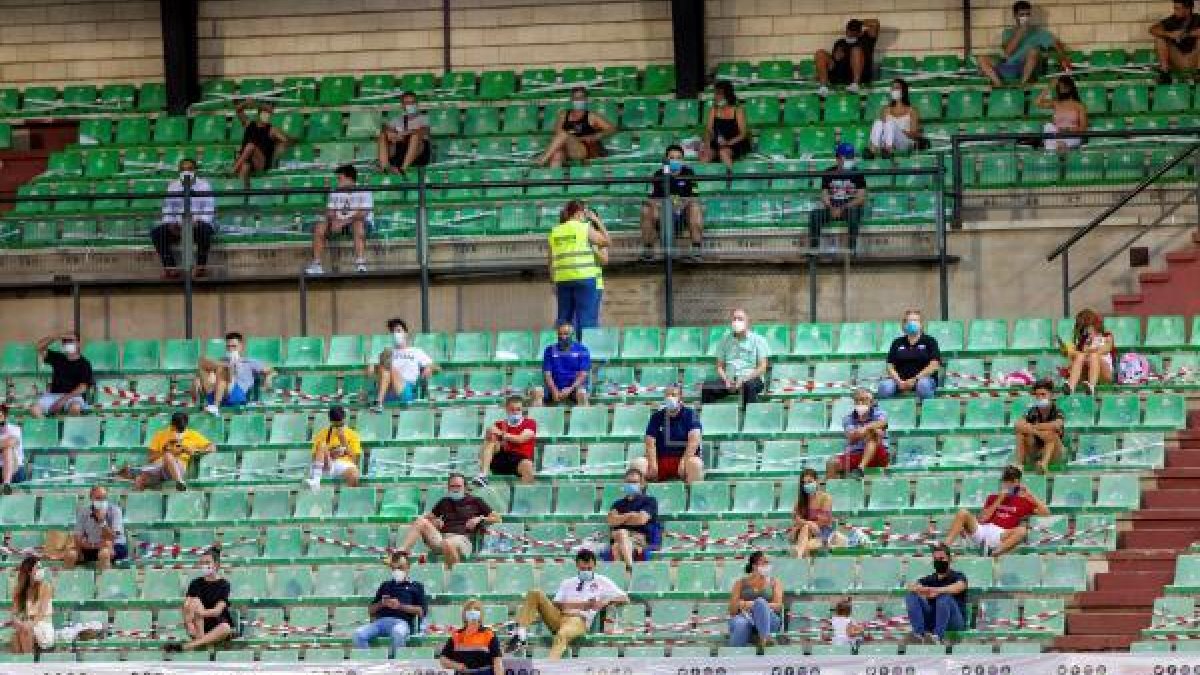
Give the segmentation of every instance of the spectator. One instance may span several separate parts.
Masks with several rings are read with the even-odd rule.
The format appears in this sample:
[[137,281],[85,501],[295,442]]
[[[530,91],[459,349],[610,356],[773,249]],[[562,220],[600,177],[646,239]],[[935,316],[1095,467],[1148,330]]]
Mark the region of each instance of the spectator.
[[395,658],[397,650],[403,649],[409,637],[419,633],[423,619],[428,616],[429,604],[423,585],[410,577],[410,562],[407,553],[396,551],[391,553],[389,560],[390,578],[379,586],[368,610],[372,622],[355,630],[353,636],[353,644],[356,649],[368,649],[373,638],[390,637],[389,658]]
[[671,176],[669,189],[673,212],[673,222],[678,233],[681,224],[686,224],[691,241],[691,251],[685,260],[698,263],[702,258],[703,246],[703,214],[701,205],[696,196],[696,182],[687,178],[695,175],[694,170],[684,164],[684,152],[681,146],[673,144],[667,148],[663,167],[654,173],[651,195],[643,204],[641,212],[641,229],[643,249],[640,259],[644,262],[654,261],[654,243],[660,240],[660,218],[663,195],[663,175]]
[[29,478],[27,471],[23,445],[23,439],[21,427],[8,421],[9,413],[9,408],[7,404],[0,404],[0,494],[7,495],[12,494],[12,485],[23,482]]
[[478,600],[473,599],[466,602],[463,607],[463,627],[453,631],[439,654],[439,662],[442,667],[456,673],[469,673],[473,675],[504,675],[502,654],[498,639],[494,632],[482,624],[482,603]]
[[1151,27],[1149,32],[1155,39],[1155,49],[1158,61],[1158,84],[1168,84],[1172,83],[1171,70],[1194,70],[1200,62],[1198,58],[1197,39],[1200,34],[1200,18],[1194,14],[1194,0],[1174,0],[1172,15],[1163,19]]
[[822,98],[829,94],[829,85],[847,85],[847,90],[852,93],[858,93],[861,85],[869,83],[873,78],[873,55],[881,24],[877,19],[851,19],[846,24],[845,35],[834,43],[832,52],[821,49],[815,53],[816,76],[820,85],[818,93]]
[[[268,103],[243,100],[236,104],[235,109],[239,123],[244,127],[241,146],[233,168],[233,173],[243,180],[247,188],[250,186],[251,175],[265,173],[273,166],[276,153],[281,154],[290,141],[286,135],[270,123],[274,105]],[[256,109],[256,116],[251,120],[247,115],[245,110],[253,104]]]
[[911,104],[908,83],[903,79],[897,78],[892,81],[890,92],[890,101],[881,110],[878,118],[873,124],[870,134],[870,156],[880,156],[890,158],[897,153],[905,153],[917,148],[922,138],[919,113]]
[[717,379],[702,384],[702,403],[707,404],[735,394],[740,396],[742,405],[755,402],[765,388],[763,377],[767,370],[770,351],[765,338],[750,330],[745,309],[737,308],[732,311],[731,333],[722,338],[715,350]]
[[664,405],[650,416],[645,433],[645,456],[633,459],[630,466],[640,472],[650,481],[667,481],[681,479],[688,484],[703,481],[705,468],[701,458],[702,428],[698,413],[693,408],[683,405],[681,388],[670,386],[665,389]]
[[528,628],[538,617],[555,636],[547,657],[551,660],[560,660],[573,641],[587,634],[597,614],[609,606],[628,603],[628,596],[608,577],[595,572],[597,561],[595,553],[587,549],[581,549],[575,554],[576,575],[563,579],[551,601],[542,590],[531,590],[526,593],[524,602],[517,614],[517,626],[505,650],[514,653],[526,645],[528,636]]
[[534,162],[540,166],[561,167],[568,161],[582,163],[602,157],[606,154],[602,140],[616,131],[616,127],[600,114],[590,111],[587,90],[583,87],[575,87],[571,93],[571,108],[559,111],[553,124],[554,134],[546,149]]
[[891,398],[901,392],[914,391],[918,399],[925,400],[935,396],[938,383],[937,374],[941,366],[941,356],[937,340],[924,332],[921,310],[910,308],[904,314],[903,335],[894,339],[889,349],[887,360],[887,378],[880,381],[876,392],[879,398]]
[[966,628],[968,580],[961,572],[951,569],[951,558],[948,546],[939,544],[932,547],[933,573],[909,584],[905,598],[907,613],[912,632],[911,641],[942,645],[947,631],[958,631]]
[[411,335],[405,320],[398,318],[387,320],[387,330],[393,337],[394,347],[384,349],[380,354],[378,365],[368,368],[368,373],[377,375],[377,397],[375,410],[381,413],[386,403],[397,403],[408,404],[417,398],[420,381],[428,379],[432,375],[435,365],[432,359],[423,349],[410,344]]
[[31,555],[24,558],[18,567],[15,585],[12,590],[13,606],[10,624],[13,630],[11,652],[15,654],[30,654],[52,649],[55,641],[55,631],[53,625],[53,600],[54,590],[51,584],[45,580],[46,570],[38,556]]
[[862,640],[865,633],[865,626],[851,617],[852,611],[851,601],[847,598],[837,602],[834,608],[834,615],[831,619],[831,643],[836,646],[850,646],[856,651]]
[[[1053,110],[1053,119],[1042,127],[1045,134],[1057,134],[1071,132],[1087,132],[1089,123],[1087,109],[1081,101],[1075,81],[1069,76],[1064,75],[1057,78],[1053,85],[1055,96],[1051,98],[1049,90],[1043,92],[1036,101],[1036,107]],[[1044,142],[1045,149],[1061,151],[1079,147],[1082,141],[1080,138],[1046,138]]]
[[944,542],[946,546],[953,545],[960,535],[965,533],[972,543],[980,547],[983,555],[1001,556],[1009,552],[1025,540],[1029,529],[1022,522],[1031,515],[1046,516],[1051,514],[1044,502],[1034,495],[1021,482],[1022,470],[1015,466],[1008,466],[1003,470],[1000,493],[988,495],[978,519],[964,508],[958,511],[948,531]]
[[545,384],[544,401],[545,405],[551,405],[564,401],[572,400],[579,405],[588,405],[588,388],[591,364],[590,353],[584,344],[573,339],[574,331],[570,321],[560,321],[556,327],[558,342],[546,346],[543,353],[542,370]]
[[158,431],[149,442],[149,463],[140,469],[134,481],[134,489],[140,491],[160,484],[167,479],[175,482],[177,490],[182,491],[188,489],[184,478],[192,455],[215,452],[217,448],[210,440],[200,433],[188,427],[189,418],[186,412],[178,411],[172,414],[169,426]]
[[599,312],[597,280],[601,273],[593,247],[609,247],[611,242],[608,232],[600,218],[579,200],[570,200],[560,213],[559,224],[553,227],[548,238],[549,267],[557,298],[557,320],[559,324],[566,322],[581,329],[597,326]]
[[[78,335],[72,331],[44,337],[36,343],[39,358],[52,370],[49,391],[39,396],[29,411],[34,418],[65,413],[69,415],[79,415],[90,409],[85,399],[89,389],[96,387],[91,362],[81,353],[82,345]],[[60,341],[61,351],[49,349],[50,345],[55,339]]]
[[783,585],[779,578],[771,576],[771,567],[769,559],[763,551],[753,551],[745,567],[746,576],[739,578],[732,586],[729,603],[729,645],[734,648],[749,645],[752,637],[760,653],[771,643],[773,635],[782,629],[782,620],[784,593]]
[[810,248],[817,250],[820,246],[821,229],[833,221],[845,221],[848,232],[848,245],[851,252],[857,252],[857,241],[867,195],[866,178],[860,173],[852,171],[855,165],[853,145],[843,142],[836,145],[835,152],[836,164],[828,169],[821,179],[821,205],[809,213],[809,234]]
[[447,483],[447,494],[437,501],[429,513],[417,517],[408,527],[398,549],[407,554],[419,538],[433,551],[442,553],[444,567],[449,568],[471,555],[474,547],[472,539],[484,531],[486,525],[500,522],[501,518],[485,501],[468,493],[465,477],[459,473],[450,473]]
[[644,558],[656,538],[658,527],[658,505],[655,497],[646,493],[646,485],[645,474],[639,469],[631,468],[626,470],[622,487],[624,495],[612,504],[607,516],[607,522],[610,528],[613,559],[624,563],[628,571],[632,571],[633,561]]
[[1001,36],[1002,54],[1000,58],[983,55],[977,56],[977,62],[981,71],[995,87],[1001,87],[1006,82],[1018,81],[1023,86],[1034,80],[1041,67],[1045,53],[1052,49],[1056,52],[1063,70],[1070,72],[1071,63],[1067,49],[1047,28],[1032,23],[1032,5],[1027,0],[1019,0],[1011,6],[1015,25],[1005,28]]
[[368,272],[365,259],[366,237],[373,227],[373,192],[355,189],[358,175],[355,166],[348,164],[336,168],[336,190],[330,191],[325,218],[317,223],[314,229],[312,246],[313,258],[305,270],[306,274],[319,275],[324,273],[322,262],[327,237],[350,233],[353,239],[356,273]]
[[430,123],[428,115],[419,109],[415,93],[406,90],[401,97],[403,112],[400,116],[384,123],[378,139],[378,158],[380,166],[387,172],[405,174],[410,167],[425,167],[431,162],[432,154],[430,135]]
[[329,425],[314,434],[312,446],[312,460],[308,484],[314,490],[319,489],[322,478],[342,480],[347,487],[357,487],[360,477],[359,464],[362,454],[361,440],[356,430],[346,425],[346,409],[340,405],[333,405],[328,412]]
[[[215,235],[216,199],[211,195],[212,187],[208,180],[196,176],[197,165],[194,159],[186,158],[179,162],[179,179],[171,181],[167,188],[168,196],[163,202],[161,223],[152,229],[150,236],[164,269],[164,276],[169,279],[179,278],[180,274],[175,256],[171,249],[172,243],[180,241],[182,236],[182,221],[185,211],[189,212],[192,224],[195,250],[195,277],[206,276],[209,251]],[[185,182],[190,182],[191,192],[210,193],[205,196],[182,197]],[[189,202],[185,210],[185,201]]]
[[505,417],[486,429],[484,443],[480,451],[480,462],[479,473],[474,480],[476,486],[487,487],[489,471],[502,475],[519,477],[522,483],[531,484],[535,479],[534,455],[537,427],[536,421],[524,414],[523,402],[521,396],[509,396],[505,403]]
[[1069,364],[1068,376],[1065,388],[1067,395],[1073,394],[1086,373],[1085,385],[1089,395],[1094,395],[1097,383],[1113,383],[1116,347],[1113,334],[1105,329],[1102,317],[1092,309],[1083,309],[1076,315],[1071,345],[1062,345],[1067,356]]
[[72,546],[65,551],[63,562],[65,568],[72,569],[79,563],[95,563],[97,571],[103,572],[111,567],[113,563],[128,559],[128,548],[121,507],[107,500],[107,488],[97,485],[92,487],[89,494],[90,503],[77,510]]
[[827,478],[838,478],[848,476],[859,478],[864,477],[863,468],[886,468],[890,462],[888,447],[887,428],[888,424],[886,412],[877,404],[869,390],[858,388],[853,395],[854,407],[843,416],[842,424],[846,440],[845,451],[831,458],[827,464]]
[[205,401],[204,411],[214,415],[220,414],[218,405],[222,407],[239,407],[248,403],[255,386],[261,383],[264,388],[269,388],[275,372],[257,359],[244,357],[245,338],[240,332],[230,332],[225,335],[226,354],[220,361],[201,357],[198,367],[198,375],[192,388],[197,397]]
[[168,652],[191,651],[216,644],[231,638],[234,633],[230,605],[231,586],[228,580],[222,577],[220,565],[220,549],[214,546],[200,556],[199,561],[203,575],[192,580],[187,588],[182,609],[183,626],[191,640],[184,643],[175,642],[167,643],[163,648]]
[[1033,386],[1034,401],[1032,405],[1023,418],[1018,419],[1015,425],[1016,439],[1016,463],[1023,468],[1030,459],[1037,459],[1039,473],[1048,473],[1050,464],[1064,456],[1063,438],[1064,434],[1065,416],[1055,403],[1053,394],[1054,386],[1050,380],[1039,380]]
[[733,86],[729,81],[722,80],[714,83],[714,98],[713,105],[708,112],[705,126],[704,143],[700,151],[700,160],[706,163],[720,162],[726,166],[727,171],[732,172],[734,163],[751,151],[751,131],[747,122],[744,108],[740,105]]
[[807,466],[802,472],[800,482],[800,489],[792,512],[793,522],[788,534],[793,544],[793,550],[797,558],[804,558],[811,555],[821,548],[829,548],[835,534],[833,516],[833,500],[831,495],[821,488],[816,470]]

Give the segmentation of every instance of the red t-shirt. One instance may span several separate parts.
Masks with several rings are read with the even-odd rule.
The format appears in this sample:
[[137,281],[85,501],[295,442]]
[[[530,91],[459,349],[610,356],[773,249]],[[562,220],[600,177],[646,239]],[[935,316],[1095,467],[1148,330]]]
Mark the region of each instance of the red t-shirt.
[[[989,520],[984,521],[998,526],[1006,530],[1019,526],[1024,519],[1035,512],[1036,508],[1035,504],[1026,498],[1006,493]],[[990,507],[1000,495],[992,494],[987,497],[984,508]]]
[[501,450],[514,453],[526,459],[533,461],[537,427],[536,421],[528,417],[524,417],[519,425],[510,425],[506,419],[498,420],[494,426],[502,432],[513,435],[518,435],[528,430],[534,432],[528,441],[518,443],[506,441],[501,443]]

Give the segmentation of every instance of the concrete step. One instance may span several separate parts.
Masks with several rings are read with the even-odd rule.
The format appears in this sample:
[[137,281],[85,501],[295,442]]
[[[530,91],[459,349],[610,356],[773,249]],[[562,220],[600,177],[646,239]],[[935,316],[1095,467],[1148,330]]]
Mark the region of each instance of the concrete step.
[[1124,591],[1131,594],[1143,591],[1151,593],[1151,597],[1156,596],[1163,586],[1172,582],[1174,575],[1173,571],[1144,571],[1132,572],[1125,571],[1121,572],[1103,572],[1095,575],[1093,588],[1098,592],[1103,591]]
[[1164,271],[1151,271],[1138,274],[1139,284],[1162,284],[1169,283],[1171,279],[1171,276],[1170,272]]
[[1112,303],[1116,314],[1136,314],[1135,308],[1142,304],[1144,297],[1141,293],[1134,293],[1132,294],[1120,294],[1112,296]]
[[1147,607],[1145,611],[1131,611],[1127,610],[1109,611],[1102,611],[1094,609],[1084,613],[1069,613],[1066,618],[1066,631],[1072,635],[1135,635],[1145,628],[1150,627],[1151,617],[1151,611]]
[[1165,461],[1165,466],[1169,468],[1182,467],[1200,467],[1200,439],[1190,438],[1179,438],[1180,449],[1170,451],[1166,454]]
[[[1200,527],[1186,528],[1175,524],[1171,529],[1150,529],[1142,528],[1118,533],[1118,545],[1123,548],[1140,549],[1161,549],[1165,548],[1177,552],[1186,548],[1196,541],[1200,540]],[[1173,569],[1173,557],[1171,559],[1171,569]]]
[[1054,641],[1053,651],[1064,652],[1090,652],[1113,651],[1127,651],[1131,643],[1137,639],[1137,634],[1122,635],[1106,634],[1099,635],[1065,635],[1058,638]]
[[[1142,571],[1161,572],[1174,572],[1176,556],[1186,548],[1186,544],[1171,548],[1151,548],[1157,544],[1151,537],[1159,535],[1159,531],[1149,532],[1126,531],[1118,534],[1118,545],[1122,548],[1107,555],[1108,570],[1112,572],[1138,572]],[[1133,535],[1140,535],[1130,541],[1126,539]]]
[[1115,610],[1144,611],[1153,605],[1153,601],[1162,595],[1161,587],[1133,590],[1117,590],[1091,591],[1077,595],[1075,601],[1075,606],[1089,611],[1102,610]]
[[1200,467],[1175,466],[1162,469],[1155,473],[1158,488],[1169,490],[1200,490]]
[[1200,255],[1196,247],[1191,247],[1169,252],[1164,256],[1169,265],[1170,263],[1180,264],[1189,264],[1196,261]]
[[1183,508],[1183,509],[1200,507],[1200,492],[1196,491],[1194,487],[1190,489],[1166,489],[1160,488],[1143,492],[1142,497],[1143,508],[1148,509],[1160,508],[1164,509]]

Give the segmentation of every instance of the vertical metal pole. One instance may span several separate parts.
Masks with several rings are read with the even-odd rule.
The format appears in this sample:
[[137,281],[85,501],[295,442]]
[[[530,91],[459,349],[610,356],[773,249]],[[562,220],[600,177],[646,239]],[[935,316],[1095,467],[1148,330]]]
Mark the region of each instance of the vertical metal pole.
[[1070,297],[1069,255],[1069,248],[1063,251],[1061,258],[1061,272],[1063,316],[1070,316],[1071,312]]
[[194,251],[194,225],[192,217],[192,206],[191,202],[194,185],[194,178],[186,175],[181,182],[183,193],[183,213],[181,217],[181,227],[182,269],[184,281],[184,317],[185,337],[189,339],[193,338],[193,281]]
[[970,0],[963,0],[962,4],[963,10],[963,56],[964,60],[970,57],[972,52],[972,38],[971,34],[972,26],[972,9]]
[[444,73],[448,73],[452,69],[451,46],[451,28],[450,21],[451,15],[450,0],[443,0],[442,6],[443,38],[443,47],[442,51],[443,61],[443,69]]
[[429,287],[430,283],[428,253],[428,218],[427,195],[427,180],[425,168],[418,168],[416,240],[417,254],[420,273],[420,306],[422,331],[427,332],[431,329],[429,313]]
[[808,255],[808,299],[809,309],[808,314],[810,323],[815,323],[817,319],[817,249],[811,249]]
[[937,158],[937,176],[935,197],[936,221],[939,274],[939,285],[941,318],[944,322],[949,319],[949,292],[947,254],[947,231],[944,204],[945,182],[945,170],[944,157],[939,154]]
[[1194,174],[1196,177],[1196,187],[1194,195],[1193,195],[1196,202],[1197,218],[1196,222],[1200,222],[1200,154],[1193,146],[1193,149],[1189,151],[1192,155]]
[[73,329],[76,335],[81,337],[81,289],[78,281],[72,281],[73,312]]
[[952,223],[955,228],[962,228],[962,208],[964,184],[963,173],[963,159],[958,134],[951,136],[951,145],[953,197],[953,214]]
[[671,181],[672,177],[668,172],[667,167],[664,162],[662,180],[662,187],[663,193],[660,211],[660,220],[661,234],[664,252],[664,319],[666,327],[671,327],[673,323],[673,258],[674,220],[674,206],[671,194]]
[[298,287],[299,295],[299,328],[301,336],[307,336],[308,305],[307,288],[307,275],[304,271],[300,271]]

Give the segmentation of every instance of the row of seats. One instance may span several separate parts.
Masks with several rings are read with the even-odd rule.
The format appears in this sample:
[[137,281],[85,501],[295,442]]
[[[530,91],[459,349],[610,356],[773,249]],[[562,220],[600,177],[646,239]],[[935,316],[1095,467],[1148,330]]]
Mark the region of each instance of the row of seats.
[[137,86],[130,84],[111,84],[100,86],[88,84],[69,85],[60,90],[53,86],[31,86],[21,90],[10,88],[0,88],[0,117],[89,115],[98,113],[133,112],[144,114],[158,113],[166,108],[166,84],[155,82]]

